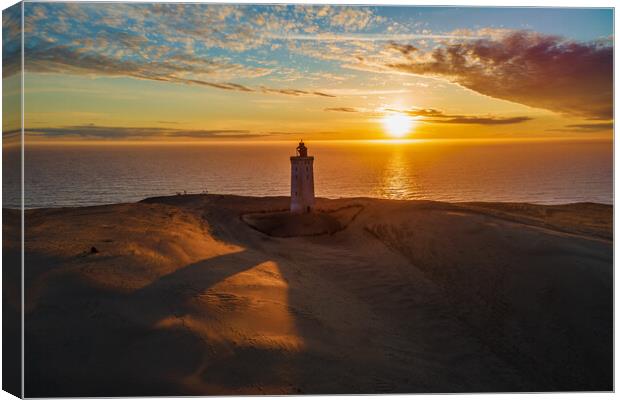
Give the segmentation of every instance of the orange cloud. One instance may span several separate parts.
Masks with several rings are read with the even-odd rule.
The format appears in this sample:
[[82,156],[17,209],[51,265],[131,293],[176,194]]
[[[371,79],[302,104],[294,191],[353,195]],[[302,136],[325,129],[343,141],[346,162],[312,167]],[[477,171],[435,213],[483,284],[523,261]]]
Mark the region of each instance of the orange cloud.
[[490,38],[444,45],[428,53],[423,53],[403,45],[395,48],[407,55],[407,59],[387,62],[383,67],[394,71],[442,77],[482,94],[560,113],[592,119],[611,119],[613,114],[613,46],[608,43],[581,43],[565,40],[559,37],[518,30],[505,35],[498,39]]

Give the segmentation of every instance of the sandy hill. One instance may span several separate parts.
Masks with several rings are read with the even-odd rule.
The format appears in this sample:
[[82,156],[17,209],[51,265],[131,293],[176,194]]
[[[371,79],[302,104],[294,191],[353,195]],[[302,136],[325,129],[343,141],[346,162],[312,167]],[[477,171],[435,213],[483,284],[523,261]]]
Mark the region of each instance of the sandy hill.
[[[318,207],[327,214],[359,207],[354,216],[346,215],[344,226],[330,234],[288,237],[286,227],[273,237],[247,224],[243,216],[282,211],[287,208],[288,198],[258,198],[216,195],[189,195],[148,199],[139,203],[91,207],[29,210],[26,214],[26,396],[76,396],[420,392],[592,390],[612,390],[612,206],[589,204],[550,206],[507,204],[451,204],[434,202],[367,199],[318,200]],[[9,211],[5,211],[6,230],[19,220]],[[4,249],[9,258],[19,252],[16,242]],[[10,305],[11,292],[4,292]]]

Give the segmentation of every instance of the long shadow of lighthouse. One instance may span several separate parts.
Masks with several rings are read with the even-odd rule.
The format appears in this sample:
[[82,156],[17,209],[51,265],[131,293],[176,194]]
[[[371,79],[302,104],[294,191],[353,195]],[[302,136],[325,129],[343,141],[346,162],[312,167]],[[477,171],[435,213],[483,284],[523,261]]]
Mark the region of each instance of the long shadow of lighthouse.
[[307,155],[308,151],[302,139],[296,149],[296,156],[291,156],[291,200],[290,211],[297,214],[304,213],[309,213],[313,211],[315,204],[313,166],[314,157]]

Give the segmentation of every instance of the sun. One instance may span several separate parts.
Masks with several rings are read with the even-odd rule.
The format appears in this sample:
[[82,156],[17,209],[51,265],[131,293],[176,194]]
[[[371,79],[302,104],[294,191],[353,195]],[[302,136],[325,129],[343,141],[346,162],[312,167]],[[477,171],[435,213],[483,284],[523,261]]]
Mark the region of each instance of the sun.
[[409,116],[402,114],[388,114],[390,115],[385,115],[382,119],[383,126],[389,135],[395,138],[401,138],[407,135],[410,131],[412,127],[412,120]]

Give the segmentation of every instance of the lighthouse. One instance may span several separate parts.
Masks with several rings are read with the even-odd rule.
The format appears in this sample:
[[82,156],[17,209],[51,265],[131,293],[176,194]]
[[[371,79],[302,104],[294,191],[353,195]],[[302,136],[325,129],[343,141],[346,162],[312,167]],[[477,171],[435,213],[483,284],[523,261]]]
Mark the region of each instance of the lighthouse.
[[313,163],[315,157],[308,156],[306,147],[302,140],[296,150],[296,156],[291,156],[291,203],[290,207],[291,213],[310,213],[314,208],[315,201],[314,194]]

